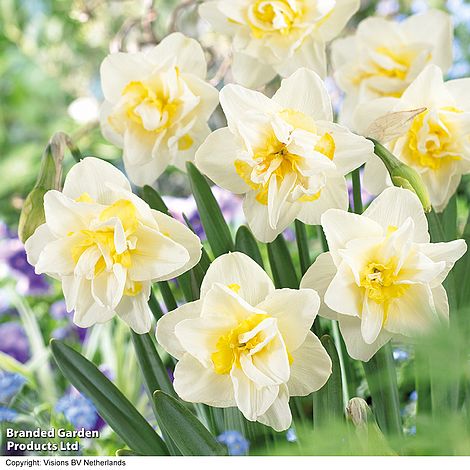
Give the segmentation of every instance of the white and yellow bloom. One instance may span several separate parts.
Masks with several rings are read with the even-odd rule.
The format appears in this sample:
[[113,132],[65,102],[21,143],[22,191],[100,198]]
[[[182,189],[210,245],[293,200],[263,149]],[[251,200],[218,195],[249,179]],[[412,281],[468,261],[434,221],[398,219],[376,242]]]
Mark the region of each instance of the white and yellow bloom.
[[157,323],[157,340],[170,354],[179,360],[174,373],[174,387],[179,396],[186,401],[224,408],[237,406],[248,420],[261,422],[279,431],[287,429],[290,425],[292,418],[289,406],[289,396],[305,396],[321,388],[326,382],[331,373],[331,360],[319,340],[310,330],[319,307],[319,299],[317,293],[309,289],[294,290],[288,289],[275,290],[273,283],[258,264],[242,253],[231,253],[217,258],[210,266],[202,283],[200,300],[184,305],[165,315]]
[[197,41],[186,37],[179,33],[174,33],[165,38],[159,45],[147,52],[131,53],[115,53],[106,57],[101,66],[101,82],[105,101],[102,106],[100,121],[103,135],[112,143],[123,149],[123,157],[126,171],[132,182],[139,186],[153,183],[164,171],[171,163],[184,171],[186,161],[193,159],[197,147],[210,132],[207,122],[218,103],[218,91],[206,82],[206,62],[203,50]]
[[232,71],[236,82],[250,88],[257,88],[267,83],[278,74],[285,78],[301,67],[307,67],[317,72],[322,77],[326,75],[326,62],[325,43],[335,38],[358,9],[360,4],[358,0],[211,0],[203,3],[199,9],[200,15],[209,22],[216,31],[233,37],[233,58]]
[[322,225],[331,251],[321,254],[302,279],[301,288],[315,288],[323,298],[320,315],[338,321],[350,356],[356,359],[367,361],[387,342],[395,335],[410,337],[424,334],[437,324],[448,321],[449,309],[447,295],[442,283],[455,263],[466,252],[466,244],[462,239],[446,243],[430,243],[427,221],[419,199],[409,190],[393,187],[385,190],[361,216],[333,209],[322,215]]
[[451,18],[448,14],[438,10],[431,10],[425,13],[412,16],[401,22],[372,17],[362,21],[354,35],[336,40],[332,45],[332,61],[337,83],[346,94],[340,118],[340,122],[350,125],[352,114],[358,104],[380,97],[400,97],[410,83],[414,80],[427,64],[437,64],[445,73],[452,64],[452,48],[453,28]]
[[330,99],[322,81],[313,71],[300,69],[289,78],[283,80],[280,88],[271,100],[262,94],[236,85],[228,85],[221,91],[220,100],[228,122],[228,127],[217,130],[208,137],[196,154],[196,165],[217,184],[237,194],[245,194],[244,211],[249,224],[255,236],[263,242],[270,242],[297,218],[308,224],[319,224],[321,214],[330,208],[348,209],[348,194],[345,176],[374,155],[372,143],[341,126],[334,124]]
[[199,239],[186,227],[165,214],[153,210],[142,200],[131,192],[130,184],[124,175],[110,164],[95,158],[86,158],[71,169],[66,178],[63,192],[52,190],[44,195],[45,223],[37,228],[35,232],[25,243],[29,263],[35,266],[36,273],[46,273],[61,280],[68,311],[74,310],[74,323],[81,327],[89,327],[96,323],[104,323],[117,314],[137,333],[148,332],[151,325],[148,301],[152,282],[173,278],[188,270],[197,263],[201,255],[201,245]]
[[[386,144],[390,151],[399,159],[416,170],[422,178],[428,190],[432,204],[437,212],[443,211],[459,185],[462,175],[470,173],[470,78],[454,80],[444,83],[442,72],[437,66],[428,65],[399,99],[389,98],[376,100],[360,106],[355,114],[355,125],[362,133],[366,133],[369,126],[377,118],[392,113],[421,108],[425,110],[402,127],[402,134],[394,138]],[[378,194],[389,182],[387,170],[379,159],[373,159],[366,165],[364,183],[367,189],[374,194]]]

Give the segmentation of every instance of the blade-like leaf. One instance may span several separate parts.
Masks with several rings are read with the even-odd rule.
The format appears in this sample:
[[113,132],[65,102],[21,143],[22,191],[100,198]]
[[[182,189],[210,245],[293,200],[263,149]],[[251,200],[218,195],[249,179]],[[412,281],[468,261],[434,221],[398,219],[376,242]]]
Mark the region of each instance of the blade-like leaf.
[[309,252],[307,231],[305,224],[300,221],[296,220],[295,223],[296,238],[302,275],[304,275],[308,269],[311,265],[311,261]]
[[223,216],[219,206],[214,196],[206,179],[191,162],[187,162],[187,170],[193,194],[195,198],[202,224],[213,253],[214,258],[234,250],[234,245],[230,230]]
[[297,289],[299,285],[298,279],[293,262],[286,243],[281,233],[272,243],[268,243],[268,256],[276,288],[288,288]]
[[226,455],[225,450],[197,418],[178,400],[161,391],[157,391],[154,395],[155,408],[159,417],[159,424],[163,427],[174,442],[178,447],[182,454],[186,456],[209,456]]
[[168,455],[168,451],[163,441],[144,418],[117,388],[96,366],[74,350],[60,341],[52,340],[51,347],[53,356],[63,375],[82,393],[92,400],[101,416],[132,450],[142,455]]
[[264,265],[261,253],[258,246],[257,242],[250,230],[245,226],[240,226],[236,234],[236,240],[235,247],[237,251],[244,253],[249,256],[255,261],[264,269]]
[[332,374],[327,382],[319,391],[314,394],[314,420],[315,426],[333,425],[334,423],[344,419],[343,398],[341,371],[339,357],[333,339],[328,335],[323,335],[320,340],[326,350],[332,361]]
[[141,196],[144,201],[153,209],[161,212],[167,215],[171,215],[167,207],[159,193],[155,189],[147,185],[142,188],[141,192]]

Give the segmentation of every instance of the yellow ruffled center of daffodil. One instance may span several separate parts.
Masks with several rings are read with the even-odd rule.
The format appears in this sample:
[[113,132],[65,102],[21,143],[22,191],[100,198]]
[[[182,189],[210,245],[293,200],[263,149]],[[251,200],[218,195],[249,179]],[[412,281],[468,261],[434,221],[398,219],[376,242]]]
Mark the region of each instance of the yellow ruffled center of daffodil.
[[247,18],[252,34],[256,38],[261,38],[270,33],[278,33],[282,35],[288,35],[296,23],[303,13],[303,9],[300,1],[296,0],[258,0],[248,7],[247,14]]
[[[76,243],[71,250],[71,255],[75,264],[77,264],[82,255],[90,248],[95,247],[102,253],[95,265],[94,275],[97,276],[107,269],[108,265],[119,264],[126,268],[132,267],[132,253],[133,249],[126,245],[126,249],[118,251],[115,244],[115,230],[113,226],[105,226],[94,230],[81,230],[78,232],[79,236]],[[137,209],[131,201],[122,199],[115,202],[101,212],[98,218],[99,222],[104,222],[117,217],[121,223],[127,238],[135,234],[139,224],[137,217]],[[138,282],[128,282],[125,291],[125,295],[136,296],[142,289],[142,284]],[[88,193],[84,193],[75,201],[89,203],[95,202]],[[77,234],[77,232],[71,232],[69,236]]]
[[[392,49],[385,46],[380,46],[375,49],[375,53],[379,56],[374,60],[370,60],[368,69],[360,72],[353,79],[354,85],[360,85],[364,80],[376,77],[383,77],[403,82],[403,84],[398,90],[386,92],[382,89],[374,88],[373,82],[368,86],[382,96],[387,96],[400,98],[407,86],[407,78],[410,70],[420,51],[406,46],[399,46]],[[428,55],[427,61],[431,60],[431,54]]]
[[248,352],[257,346],[265,339],[265,335],[263,331],[259,332],[248,341],[244,343],[240,340],[240,336],[253,330],[259,323],[270,317],[266,314],[253,314],[241,322],[233,329],[226,334],[220,337],[216,345],[216,350],[211,357],[216,374],[229,374],[233,366],[240,367],[240,357],[243,352]]
[[452,125],[446,120],[446,114],[451,113],[461,113],[462,111],[454,107],[444,108],[435,116],[431,116],[429,109],[415,117],[408,132],[408,144],[405,148],[405,154],[411,163],[416,165],[434,170],[439,170],[444,166],[461,159],[456,148]]
[[[267,205],[269,184],[272,177],[277,177],[280,182],[288,175],[294,174],[296,178],[296,184],[308,189],[308,179],[301,173],[300,166],[305,158],[289,151],[288,145],[279,141],[273,131],[263,145],[254,149],[253,162],[242,160],[236,160],[234,164],[237,173],[245,182],[248,186],[256,192],[256,200],[263,205]],[[300,129],[312,133],[317,133],[317,129],[312,118],[300,112],[292,110],[284,110],[278,115],[295,129]],[[317,141],[314,150],[333,160],[336,149],[335,141],[330,133],[324,133]],[[321,192],[311,195],[304,195],[299,198],[299,202],[307,202],[317,200]],[[259,183],[259,179],[265,182]]]

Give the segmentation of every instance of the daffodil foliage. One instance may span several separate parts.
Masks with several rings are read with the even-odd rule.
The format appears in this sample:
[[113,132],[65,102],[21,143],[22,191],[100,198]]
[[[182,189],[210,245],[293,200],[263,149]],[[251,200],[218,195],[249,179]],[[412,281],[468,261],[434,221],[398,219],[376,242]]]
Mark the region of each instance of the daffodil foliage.
[[[416,374],[411,380],[418,391],[419,429],[428,421],[461,414],[469,421],[468,354],[468,267],[467,250],[468,226],[463,232],[456,204],[459,182],[470,170],[470,79],[443,80],[451,64],[452,25],[447,14],[433,10],[399,23],[379,18],[366,18],[349,38],[335,39],[358,9],[359,0],[212,0],[199,3],[201,21],[232,46],[231,66],[220,81],[207,79],[207,55],[201,42],[173,32],[156,45],[137,52],[111,53],[101,64],[101,81],[104,97],[99,121],[104,138],[122,149],[123,170],[97,157],[79,156],[60,185],[60,170],[41,191],[40,211],[23,213],[28,260],[36,271],[60,280],[67,308],[77,326],[86,328],[118,319],[129,325],[140,371],[130,366],[131,375],[142,373],[155,415],[155,428],[89,360],[61,343],[53,342],[52,353],[65,377],[89,398],[126,445],[136,454],[221,455],[231,426],[252,439],[277,439],[281,433],[314,424],[315,433],[352,434],[344,425],[347,418],[353,422],[359,443],[348,452],[393,454],[404,451],[403,432],[410,429],[403,421],[392,346],[400,345],[415,356]],[[205,234],[204,242],[188,217],[177,220],[153,185],[170,166],[176,166],[190,183]],[[221,188],[240,197],[247,227],[230,227],[214,195]],[[331,42],[333,76],[345,95],[341,109],[334,109],[325,79],[327,72],[326,44]],[[435,358],[444,356],[452,366],[445,381]],[[435,337],[453,337],[445,348],[436,345]],[[361,397],[371,396],[371,410]],[[291,242],[294,222],[296,243]]]

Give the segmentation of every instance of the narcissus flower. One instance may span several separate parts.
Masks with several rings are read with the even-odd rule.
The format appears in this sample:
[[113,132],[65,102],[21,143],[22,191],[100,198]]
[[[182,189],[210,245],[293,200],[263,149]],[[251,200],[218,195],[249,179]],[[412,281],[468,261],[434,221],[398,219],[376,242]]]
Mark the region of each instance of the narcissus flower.
[[202,283],[200,300],[186,304],[163,316],[157,324],[157,340],[168,352],[179,360],[174,373],[174,387],[179,396],[186,401],[205,404],[216,407],[238,407],[248,420],[261,422],[279,431],[288,429],[292,420],[289,404],[289,396],[304,396],[323,387],[331,373],[331,360],[318,339],[310,330],[319,306],[319,296],[311,289],[294,290],[288,289],[275,290],[273,283],[259,265],[242,253],[231,253],[218,258],[211,264]]
[[216,130],[206,140],[196,154],[196,165],[218,185],[238,194],[245,194],[244,211],[248,222],[255,236],[263,242],[270,242],[297,218],[308,224],[319,224],[321,214],[329,208],[348,209],[348,193],[345,175],[358,167],[373,156],[373,144],[364,138],[351,133],[348,129],[333,123],[331,104],[326,88],[318,75],[307,69],[300,69],[289,78],[284,80],[272,100],[262,94],[236,85],[228,85],[221,91],[220,100],[228,122],[228,127]]
[[[401,135],[386,143],[387,148],[400,160],[415,169],[420,175],[427,188],[433,206],[437,212],[443,211],[459,185],[462,175],[470,173],[470,141],[468,137],[470,130],[470,79],[461,79],[444,82],[441,69],[434,65],[428,65],[400,98],[377,99],[360,106],[355,114],[355,126],[361,133],[365,133],[373,121],[382,116],[413,109],[425,109],[403,126]],[[389,184],[388,174],[382,162],[378,159],[373,159],[365,167],[364,184],[371,193],[377,194]]]
[[452,64],[452,46],[453,30],[451,17],[442,11],[432,10],[425,13],[409,17],[401,23],[381,18],[368,18],[360,23],[356,33],[352,36],[336,40],[332,45],[332,58],[336,81],[346,94],[340,118],[346,125],[350,125],[352,114],[357,104],[381,97],[400,97],[410,83],[414,80],[427,64],[437,64],[445,73]]
[[207,121],[218,103],[218,91],[206,82],[206,62],[202,48],[195,40],[186,37],[179,33],[174,33],[165,38],[159,45],[145,53],[117,53],[109,55],[101,64],[101,82],[105,101],[102,106],[100,121],[103,135],[111,142],[124,150],[123,158],[126,170],[132,182],[139,186],[153,183],[164,171],[171,163],[184,171],[186,161],[193,159],[195,151],[204,138],[210,133]]
[[61,280],[68,311],[74,310],[74,323],[85,328],[97,323],[103,323],[117,315],[138,333],[148,332],[151,326],[148,302],[152,281],[166,280],[177,276],[193,267],[199,260],[201,253],[201,242],[188,228],[168,216],[153,210],[142,200],[131,192],[130,184],[124,175],[110,164],[95,158],[86,158],[71,169],[66,178],[62,193],[54,190],[47,192],[44,198],[45,221],[26,242],[28,261],[35,266],[37,273],[46,273]]
[[321,254],[302,279],[301,288],[315,288],[323,298],[320,315],[338,321],[350,356],[356,359],[367,361],[387,342],[395,335],[410,337],[425,334],[434,326],[447,321],[449,313],[447,295],[442,283],[455,263],[466,252],[466,244],[462,239],[446,243],[430,243],[427,221],[419,199],[411,191],[393,187],[385,190],[362,215],[331,209],[322,216],[322,225],[331,251]]
[[233,37],[233,58],[232,71],[236,81],[245,87],[256,88],[267,83],[278,74],[284,77],[291,74],[300,67],[307,67],[313,69],[322,76],[326,76],[326,64],[325,43],[335,38],[358,9],[360,4],[359,0],[212,0],[203,2],[199,9],[201,16],[209,22],[216,31]]

